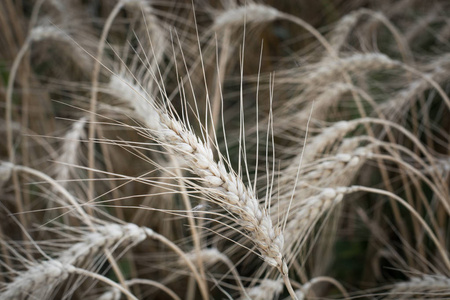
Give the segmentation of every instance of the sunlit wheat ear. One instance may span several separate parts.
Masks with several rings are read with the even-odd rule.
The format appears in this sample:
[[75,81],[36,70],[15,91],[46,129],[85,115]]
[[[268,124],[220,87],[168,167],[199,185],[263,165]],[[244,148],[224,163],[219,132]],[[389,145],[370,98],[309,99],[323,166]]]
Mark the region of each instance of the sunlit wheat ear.
[[278,295],[282,292],[283,288],[283,281],[278,280],[263,279],[257,286],[247,289],[247,293],[248,297],[246,298],[242,297],[240,300],[249,299],[254,300],[277,299]]
[[442,275],[425,275],[418,277],[413,277],[408,281],[395,284],[389,291],[389,295],[385,299],[420,299],[418,298],[427,299],[448,299],[450,296],[450,278]]

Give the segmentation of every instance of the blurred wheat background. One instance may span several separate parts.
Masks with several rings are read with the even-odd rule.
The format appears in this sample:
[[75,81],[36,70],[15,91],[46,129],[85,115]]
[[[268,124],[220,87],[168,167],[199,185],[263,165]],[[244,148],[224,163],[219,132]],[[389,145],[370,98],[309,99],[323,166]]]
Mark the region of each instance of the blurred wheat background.
[[234,0],[116,0],[1,0],[0,13],[0,299],[190,299],[450,299],[450,190],[450,5],[449,1],[287,0],[278,1]]

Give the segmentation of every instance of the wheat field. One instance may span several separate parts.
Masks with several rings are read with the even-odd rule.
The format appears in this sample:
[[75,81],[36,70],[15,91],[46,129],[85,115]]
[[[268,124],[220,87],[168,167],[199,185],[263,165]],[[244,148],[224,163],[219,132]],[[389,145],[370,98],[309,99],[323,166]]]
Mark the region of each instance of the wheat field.
[[182,0],[1,0],[0,5],[0,91],[0,299],[54,299],[113,300],[128,299],[450,299],[450,5],[449,1],[287,0]]

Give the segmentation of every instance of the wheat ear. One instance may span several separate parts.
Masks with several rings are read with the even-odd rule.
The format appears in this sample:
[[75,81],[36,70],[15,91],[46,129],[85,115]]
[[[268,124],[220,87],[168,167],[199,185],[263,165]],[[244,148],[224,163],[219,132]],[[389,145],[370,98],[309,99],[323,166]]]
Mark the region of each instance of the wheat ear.
[[[7,284],[0,296],[0,300],[16,299],[21,295],[35,295],[43,292],[42,289],[49,288],[58,284],[65,280],[75,267],[76,265],[80,264],[89,257],[99,253],[105,249],[110,249],[119,243],[125,243],[135,245],[149,238],[159,241],[166,245],[176,252],[185,262],[192,272],[194,276],[200,283],[201,279],[195,267],[183,251],[172,242],[163,236],[146,227],[140,227],[131,223],[123,225],[115,224],[108,224],[94,227],[96,231],[88,233],[82,237],[82,240],[61,253],[54,259],[50,259],[33,265],[26,270],[18,274],[11,283]],[[123,287],[119,288],[123,291]]]
[[[172,151],[185,161],[188,167],[203,180],[208,189],[208,193],[213,196],[214,202],[233,214],[239,224],[252,235],[252,240],[256,245],[263,259],[272,266],[278,268],[286,281],[288,269],[283,257],[282,252],[284,241],[280,228],[274,226],[266,208],[260,208],[258,200],[251,187],[247,188],[240,177],[233,171],[228,171],[222,161],[216,162],[211,148],[208,143],[204,143],[200,138],[181,122],[176,119],[165,110],[159,108],[154,100],[147,95],[139,93],[139,88],[113,76],[116,91],[122,90],[120,95],[127,96],[122,99],[129,103],[148,129],[148,133],[161,144]],[[118,85],[118,81],[123,83]]]
[[306,84],[311,85],[322,83],[333,78],[337,78],[344,72],[350,73],[365,72],[388,69],[391,69],[399,66],[399,62],[392,60],[384,54],[378,53],[367,53],[362,54],[354,54],[351,56],[337,60],[332,58],[329,62],[324,61],[320,63],[319,68],[311,72],[306,77],[299,79]]
[[241,300],[245,300],[249,299],[254,300],[277,299],[278,295],[282,292],[283,284],[281,280],[277,280],[263,279],[259,285],[247,289],[247,297],[238,298]]
[[386,297],[386,299],[410,299],[420,297],[425,297],[429,299],[442,299],[450,297],[450,278],[442,275],[423,275],[419,277],[412,277],[409,281],[398,283],[393,286],[389,292],[389,296]]
[[347,14],[339,20],[332,31],[330,35],[330,44],[333,49],[338,53],[340,51],[352,29],[354,28],[359,19],[366,11],[361,10],[357,10]]
[[119,242],[138,243],[142,241],[146,238],[146,232],[133,224],[129,224],[122,226],[115,224],[110,224],[105,226],[96,226],[96,232],[89,233],[83,236],[81,242],[75,244],[68,249],[60,253],[57,258],[41,262],[32,266],[27,270],[22,272],[10,283],[6,286],[5,290],[0,297],[0,300],[11,299],[17,299],[21,294],[32,295],[42,294],[45,287],[51,287],[65,280],[69,276],[66,267],[78,265],[89,257],[97,253],[100,253],[103,249],[111,247]]
[[214,22],[212,26],[212,30],[217,30],[228,27],[233,26],[242,26],[246,23],[261,23],[273,21],[279,17],[279,12],[274,8],[266,5],[255,3],[249,3],[244,6],[239,6],[227,9],[219,13],[214,13]]
[[56,165],[54,169],[54,173],[56,174],[55,179],[57,181],[64,187],[67,185],[67,180],[70,179],[70,174],[74,167],[78,163],[79,147],[81,141],[85,136],[84,128],[88,118],[82,117],[72,125],[72,127],[63,137],[64,141],[61,149],[60,154],[56,160],[60,163]]
[[115,86],[116,90],[121,92],[122,99],[130,101],[133,106],[135,113],[139,115],[157,141],[172,150],[181,157],[192,170],[203,179],[205,184],[213,189],[208,192],[215,192],[217,203],[239,217],[238,222],[255,237],[255,242],[263,257],[271,265],[278,268],[283,266],[281,250],[283,243],[282,234],[275,229],[266,210],[259,207],[259,202],[251,189],[247,189],[241,179],[233,172],[228,172],[225,166],[221,161],[215,162],[212,149],[194,134],[190,129],[163,110],[158,108],[152,99],[146,99],[144,94],[136,93],[140,90],[119,79],[122,84],[119,90],[117,81],[114,76],[111,86]]
[[[70,274],[77,274],[90,277],[94,279],[99,280],[121,291],[131,300],[138,300],[137,298],[124,288],[110,279],[96,273],[81,269],[69,264],[63,264],[55,260],[51,260],[43,262],[28,269],[28,271],[8,285],[7,290],[0,295],[0,300],[11,300],[30,299],[30,296],[36,300],[35,293],[45,287],[49,288],[59,283],[68,278]],[[49,298],[44,296],[37,298],[38,299],[42,299]]]

